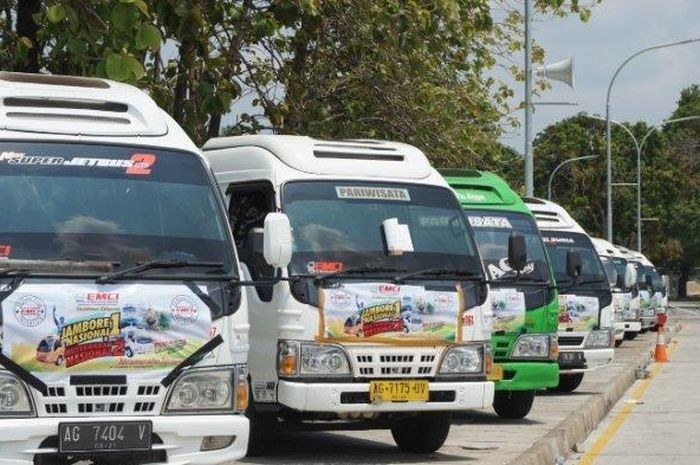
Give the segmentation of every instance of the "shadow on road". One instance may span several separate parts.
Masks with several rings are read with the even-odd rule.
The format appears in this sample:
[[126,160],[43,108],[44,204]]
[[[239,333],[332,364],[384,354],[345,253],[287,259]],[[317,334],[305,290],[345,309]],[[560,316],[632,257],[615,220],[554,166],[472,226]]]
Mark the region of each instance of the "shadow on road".
[[445,454],[438,452],[431,454],[414,454],[402,453],[397,447],[383,442],[347,436],[341,434],[322,432],[283,433],[278,435],[273,446],[263,457],[246,457],[242,462],[254,464],[384,464],[392,463],[417,464],[431,462],[464,461],[469,462],[477,459],[467,457]]

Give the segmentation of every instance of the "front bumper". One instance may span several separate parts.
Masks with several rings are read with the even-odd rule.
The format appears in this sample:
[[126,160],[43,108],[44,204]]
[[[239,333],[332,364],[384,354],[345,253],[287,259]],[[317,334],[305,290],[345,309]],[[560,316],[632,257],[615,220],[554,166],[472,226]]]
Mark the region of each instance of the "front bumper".
[[522,391],[556,387],[559,382],[559,368],[557,362],[507,362],[502,364],[504,369],[504,379],[496,382],[495,387],[496,391]]
[[614,324],[614,330],[615,330],[614,334],[615,340],[619,341],[624,339],[625,327],[625,322],[617,322],[617,320]]
[[565,352],[583,352],[583,365],[572,367],[559,367],[559,373],[564,374],[583,373],[605,367],[612,363],[614,356],[614,348],[582,349],[570,349],[562,350],[560,347],[560,353]]
[[486,408],[492,405],[494,394],[494,383],[489,381],[455,382],[430,381],[429,386],[431,400],[427,402],[392,402],[370,403],[369,398],[370,382],[350,383],[308,383],[297,381],[280,380],[278,391],[278,403],[294,410],[312,412],[367,412],[371,413],[390,412],[451,411]]
[[[57,435],[59,422],[115,421],[142,421],[147,419],[153,422],[153,434],[162,439],[162,444],[153,444],[153,450],[165,450],[167,455],[167,465],[187,465],[196,464],[206,465],[221,464],[244,457],[247,449],[249,430],[249,420],[243,415],[194,415],[186,416],[116,417],[103,416],[71,418],[67,417],[4,419],[0,421],[0,453],[2,465],[33,465],[35,455],[49,455],[58,453],[55,447],[41,447],[41,443],[46,439]],[[204,436],[236,436],[228,447],[211,451],[201,452],[200,449]]]
[[641,319],[641,329],[648,329],[652,328],[656,325],[657,321],[657,319],[656,315],[651,315],[653,316],[642,316]]
[[642,329],[642,325],[640,321],[635,320],[633,321],[625,321],[624,324],[624,329],[625,333],[629,333],[638,332]]

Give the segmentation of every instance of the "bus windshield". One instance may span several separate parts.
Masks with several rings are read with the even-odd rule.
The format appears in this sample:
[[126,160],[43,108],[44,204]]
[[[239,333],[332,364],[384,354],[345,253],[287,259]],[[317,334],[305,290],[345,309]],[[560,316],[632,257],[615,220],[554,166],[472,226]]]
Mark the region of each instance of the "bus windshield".
[[[544,242],[547,247],[554,270],[558,287],[567,291],[579,289],[594,290],[610,290],[608,279],[593,245],[586,234],[544,230],[542,234]],[[581,256],[582,265],[580,276],[574,281],[567,273],[567,251],[578,251]]]
[[[286,184],[283,193],[283,208],[290,220],[293,231],[294,251],[290,268],[292,275],[317,274],[326,271],[340,271],[370,265],[378,270],[409,272],[432,269],[453,270],[461,275],[484,276],[471,231],[454,195],[449,189],[443,187],[411,184],[348,181],[297,181]],[[393,217],[402,225],[406,225],[413,250],[399,255],[388,255],[382,224]],[[445,279],[451,279],[446,273]]]
[[522,213],[503,212],[499,211],[464,210],[473,229],[478,248],[487,270],[492,280],[497,281],[510,281],[518,275],[508,264],[508,248],[509,236],[515,232],[524,236],[527,248],[527,265],[518,276],[521,280],[549,282],[550,270],[543,243],[535,222],[530,216]]
[[[32,260],[107,261],[123,269],[152,259],[222,263],[217,276],[233,273],[235,268],[222,208],[204,164],[195,154],[161,149],[113,145],[19,142],[1,142],[0,147],[0,196],[4,205],[0,210],[0,244],[4,259]],[[202,274],[204,270],[185,267],[177,269],[149,271],[146,275],[169,277]]]

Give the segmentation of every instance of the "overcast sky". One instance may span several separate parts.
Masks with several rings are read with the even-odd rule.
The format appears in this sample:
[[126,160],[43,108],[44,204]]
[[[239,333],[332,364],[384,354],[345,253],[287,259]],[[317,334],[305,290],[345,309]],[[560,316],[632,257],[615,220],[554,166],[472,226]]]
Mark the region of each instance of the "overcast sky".
[[[700,37],[700,0],[603,0],[602,4],[595,7],[589,22],[583,23],[573,15],[564,19],[536,18],[534,26],[534,38],[546,51],[548,64],[574,55],[576,87],[572,90],[562,83],[554,81],[552,89],[538,99],[545,101],[573,101],[579,104],[575,107],[537,107],[534,117],[534,134],[553,122],[582,111],[604,114],[606,88],[615,68],[629,55],[642,48],[662,43]],[[700,42],[651,52],[638,57],[626,66],[616,81],[612,95],[612,117],[619,120],[644,120],[650,123],[660,123],[673,109],[681,89],[693,83],[700,83]],[[522,129],[505,136],[502,141],[522,152],[524,142]],[[517,101],[523,101],[523,83],[511,83],[517,94]]]

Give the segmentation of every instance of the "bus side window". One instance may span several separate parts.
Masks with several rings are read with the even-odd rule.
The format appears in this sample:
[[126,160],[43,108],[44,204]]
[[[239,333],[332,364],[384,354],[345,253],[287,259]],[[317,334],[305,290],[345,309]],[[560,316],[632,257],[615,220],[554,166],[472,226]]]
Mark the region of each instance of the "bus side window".
[[[226,192],[230,199],[228,214],[232,230],[241,261],[247,265],[254,280],[264,280],[274,276],[274,269],[267,264],[261,254],[256,254],[248,242],[248,235],[253,228],[263,228],[265,218],[268,213],[276,211],[274,189],[271,183],[266,181],[259,181],[251,182],[247,181],[242,183],[233,183],[229,185]],[[272,300],[272,286],[257,286],[256,290],[261,300],[268,302]]]

